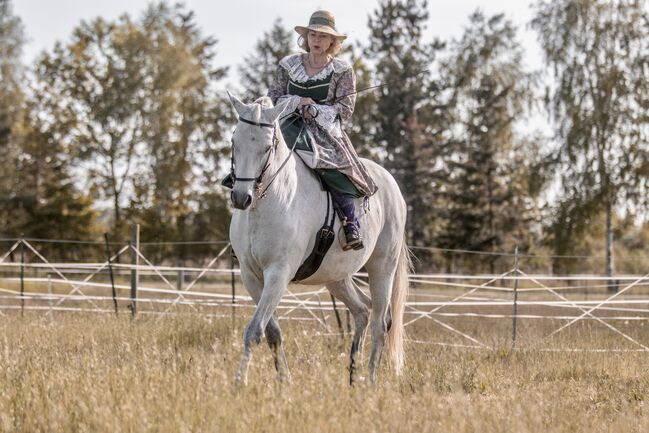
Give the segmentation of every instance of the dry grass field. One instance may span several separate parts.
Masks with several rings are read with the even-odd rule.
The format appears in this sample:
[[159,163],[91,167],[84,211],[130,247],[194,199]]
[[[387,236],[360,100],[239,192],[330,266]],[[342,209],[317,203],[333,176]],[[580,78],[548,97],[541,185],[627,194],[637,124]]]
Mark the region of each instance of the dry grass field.
[[[466,320],[464,330],[493,346],[494,350],[477,350],[411,342],[407,346],[407,367],[404,375],[396,379],[385,363],[377,386],[362,383],[349,388],[346,369],[349,337],[321,334],[322,329],[310,322],[282,321],[292,379],[291,385],[276,382],[269,351],[264,343],[255,350],[247,387],[239,387],[232,381],[240,355],[242,330],[249,312],[241,312],[235,320],[187,315],[160,318],[145,315],[131,321],[126,315],[60,314],[26,313],[24,317],[15,312],[0,317],[0,431],[5,432],[490,432],[649,432],[649,354],[641,352],[552,352],[532,344],[542,321],[522,322],[520,346],[512,351],[506,337],[509,324],[499,321],[454,319],[458,327]],[[579,347],[589,342],[600,348],[623,346],[621,338],[591,320],[565,331],[547,343],[547,347]],[[408,329],[411,340],[441,341],[441,328],[423,320]],[[646,326],[632,324],[638,339],[646,333]]]

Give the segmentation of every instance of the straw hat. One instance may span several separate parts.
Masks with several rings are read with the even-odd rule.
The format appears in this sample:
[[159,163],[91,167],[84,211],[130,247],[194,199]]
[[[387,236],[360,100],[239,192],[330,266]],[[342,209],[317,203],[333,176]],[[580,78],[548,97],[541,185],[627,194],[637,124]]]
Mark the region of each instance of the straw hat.
[[342,40],[347,39],[346,35],[337,32],[335,25],[335,18],[331,12],[324,10],[320,10],[313,13],[310,18],[308,26],[296,26],[295,31],[302,36],[306,38],[308,31],[311,30],[319,32],[326,33]]

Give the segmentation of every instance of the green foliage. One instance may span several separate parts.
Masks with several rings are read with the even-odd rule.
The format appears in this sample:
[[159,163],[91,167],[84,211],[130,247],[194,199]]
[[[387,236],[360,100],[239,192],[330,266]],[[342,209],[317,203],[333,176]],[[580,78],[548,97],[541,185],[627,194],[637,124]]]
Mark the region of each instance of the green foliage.
[[526,107],[532,102],[532,77],[522,69],[521,62],[523,52],[516,39],[516,27],[501,14],[486,18],[479,10],[473,14],[462,38],[451,45],[451,56],[443,71],[452,84],[454,117],[453,138],[444,149],[444,157],[446,173],[443,192],[445,199],[444,227],[438,238],[441,247],[482,251],[513,251],[516,244],[526,251],[530,243],[530,226],[536,213],[534,197],[530,196],[527,179],[529,172],[526,166],[528,146],[515,132],[515,124],[522,120]]
[[612,273],[612,215],[615,207],[625,207],[630,203],[646,204],[648,146],[649,104],[649,58],[646,53],[649,36],[649,13],[641,0],[560,0],[552,2],[538,2],[533,26],[538,32],[543,51],[554,82],[547,95],[547,105],[557,124],[557,137],[556,160],[560,163],[562,188],[565,192],[557,207],[554,225],[561,226],[550,229],[561,236],[554,236],[556,250],[562,250],[562,244],[581,235],[584,224],[577,221],[586,221],[588,216],[603,210],[607,213],[606,226],[608,264],[607,272]]
[[364,58],[360,49],[351,46],[345,51],[349,52],[356,78],[356,84],[357,92],[353,117],[344,126],[345,130],[349,137],[355,149],[361,157],[366,157],[378,161],[385,159],[385,150],[376,145],[375,140],[377,133],[377,126],[378,113],[377,113],[379,93],[371,87],[380,85],[374,81],[374,72],[369,64]]
[[12,14],[11,3],[7,0],[0,0],[0,169],[4,175],[0,179],[0,223],[4,229],[0,231],[6,233],[6,229],[10,223],[15,222],[16,215],[12,215],[12,210],[20,203],[21,199],[15,188],[19,174],[16,169],[15,163],[19,156],[20,150],[13,134],[18,115],[18,111],[23,99],[23,92],[20,84],[22,76],[20,56],[25,39],[24,30],[20,19]]
[[224,76],[225,68],[212,68],[215,39],[202,36],[194,21],[193,13],[184,11],[182,6],[170,6],[163,2],[149,7],[138,22],[125,15],[112,23],[99,18],[80,25],[74,31],[71,43],[65,46],[57,45],[53,51],[42,56],[37,66],[37,77],[48,97],[59,101],[48,114],[71,119],[68,130],[61,134],[75,157],[82,162],[92,185],[103,199],[110,200],[113,210],[113,231],[115,236],[124,237],[127,233],[126,219],[143,224],[142,232],[156,239],[175,239],[179,233],[187,232],[186,224],[201,195],[196,189],[214,178],[203,174],[215,171],[221,155],[222,132],[230,117],[226,114],[224,100],[213,93],[212,84]]
[[[613,250],[619,255],[618,266],[626,272],[640,272],[646,264],[632,258],[646,255],[647,226],[642,217],[647,206],[649,170],[649,58],[647,54],[649,13],[638,0],[574,0],[538,1],[532,27],[538,31],[549,74],[545,103],[556,125],[555,147],[541,139],[517,133],[533,100],[534,77],[521,67],[523,52],[516,39],[516,30],[504,16],[473,13],[461,39],[446,44],[425,36],[429,4],[423,0],[382,0],[368,19],[370,35],[366,44],[348,46],[341,55],[350,57],[356,73],[358,93],[354,115],[345,128],[360,155],[377,160],[396,177],[408,204],[407,234],[410,245],[494,251],[547,248],[560,255],[599,255],[603,247],[609,256],[607,270],[612,272]],[[104,222],[112,225],[112,240],[124,240],[131,222],[140,222],[143,241],[201,241],[194,245],[166,245],[150,253],[155,260],[192,260],[211,255],[223,246],[201,242],[227,239],[230,214],[225,195],[218,185],[229,156],[227,137],[234,118],[226,100],[215,92],[228,69],[214,67],[216,40],[199,30],[193,13],[180,5],[153,3],[136,20],[127,15],[111,21],[100,18],[78,24],[69,40],[42,54],[28,75],[19,60],[26,36],[19,18],[13,15],[10,0],[0,0],[0,195],[1,235],[58,238],[98,238]],[[263,34],[238,68],[245,98],[254,99],[266,93],[280,59],[291,52],[296,36],[279,18]],[[558,272],[583,271],[581,259],[557,259],[552,266]],[[455,265],[417,249],[421,266]],[[494,263],[467,260],[461,264],[474,269]],[[543,216],[539,208],[543,200],[551,200]]]
[[370,37],[364,53],[367,58],[375,64],[374,78],[384,86],[377,90],[376,108],[372,113],[375,122],[365,124],[365,131],[370,132],[376,154],[383,156],[382,163],[395,177],[405,197],[409,212],[407,226],[407,235],[410,245],[432,245],[431,225],[438,186],[435,181],[435,173],[439,170],[438,151],[447,131],[447,108],[441,101],[440,83],[432,80],[429,70],[437,53],[444,46],[439,41],[425,42],[423,34],[428,16],[426,1],[407,0],[403,1],[382,1],[369,19]]

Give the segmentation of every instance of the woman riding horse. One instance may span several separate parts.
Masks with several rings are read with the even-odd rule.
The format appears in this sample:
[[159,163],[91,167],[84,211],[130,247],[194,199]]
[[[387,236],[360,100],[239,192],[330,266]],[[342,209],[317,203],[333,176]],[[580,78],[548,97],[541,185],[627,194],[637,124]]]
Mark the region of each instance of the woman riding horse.
[[321,10],[312,14],[307,27],[299,26],[294,28],[300,36],[298,43],[307,53],[289,55],[280,61],[275,80],[268,93],[274,105],[289,98],[289,114],[281,123],[282,134],[289,148],[295,147],[296,152],[310,168],[314,169],[332,196],[343,221],[346,240],[343,250],[362,249],[363,245],[359,229],[360,225],[355,210],[354,198],[369,197],[376,192],[377,187],[358,157],[348,137],[342,129],[342,123],[350,119],[354,110],[355,100],[355,76],[352,66],[344,60],[335,58],[346,35],[336,32],[334,16],[330,12]]

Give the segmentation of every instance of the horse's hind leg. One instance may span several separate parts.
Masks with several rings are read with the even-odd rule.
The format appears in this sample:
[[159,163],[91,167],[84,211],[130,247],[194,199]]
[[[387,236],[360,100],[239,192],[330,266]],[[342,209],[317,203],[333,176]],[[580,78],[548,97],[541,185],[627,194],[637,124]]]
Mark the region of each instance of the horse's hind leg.
[[369,308],[370,299],[364,293],[354,287],[351,278],[333,283],[328,284],[327,287],[333,295],[342,301],[349,309],[354,317],[355,330],[350,355],[349,377],[350,381],[351,386],[356,378],[356,373],[357,355],[362,344],[362,342],[368,322]]
[[273,354],[275,368],[278,374],[278,379],[281,381],[285,381],[290,382],[291,378],[283,346],[282,336],[277,315],[274,313],[267,325],[265,331],[267,342]]
[[391,326],[391,318],[389,312],[390,301],[397,260],[381,260],[376,263],[368,263],[366,267],[368,271],[372,306],[372,318],[370,326],[372,333],[372,345],[369,363],[370,373],[370,380],[374,383],[376,380],[378,370],[380,366],[383,350],[385,344],[389,323]]

